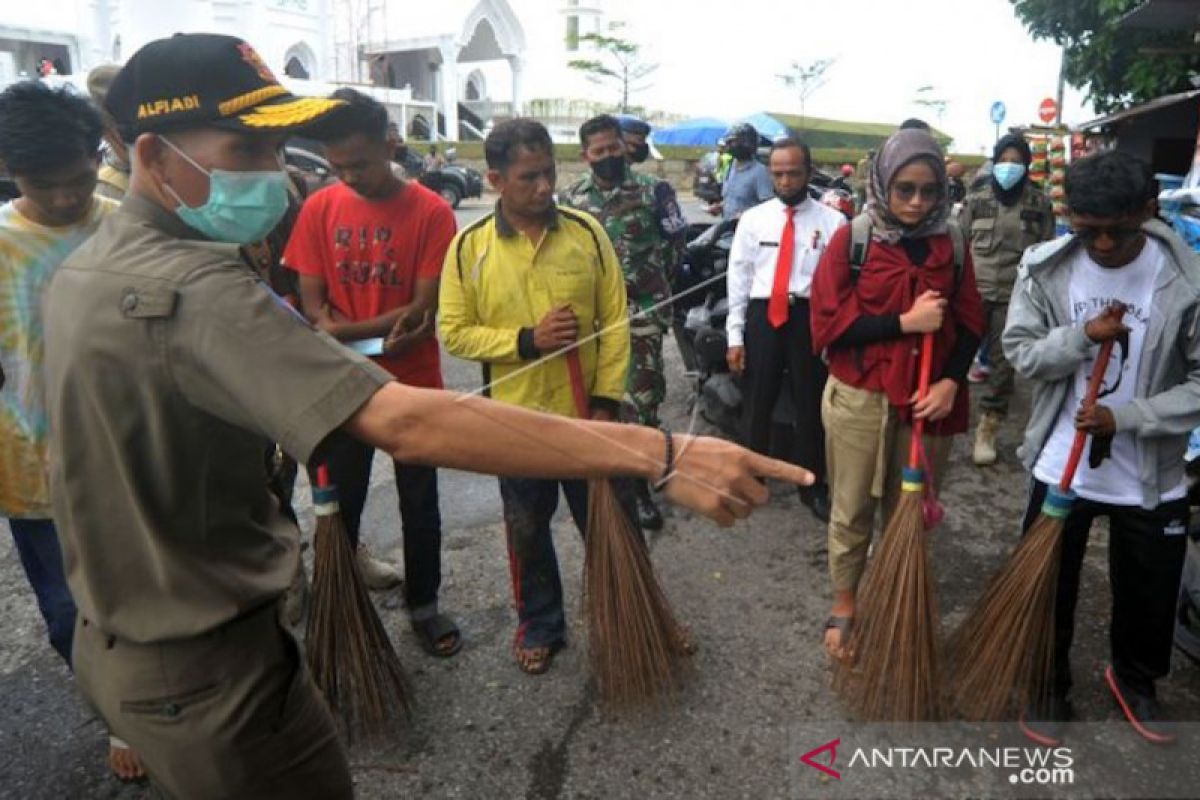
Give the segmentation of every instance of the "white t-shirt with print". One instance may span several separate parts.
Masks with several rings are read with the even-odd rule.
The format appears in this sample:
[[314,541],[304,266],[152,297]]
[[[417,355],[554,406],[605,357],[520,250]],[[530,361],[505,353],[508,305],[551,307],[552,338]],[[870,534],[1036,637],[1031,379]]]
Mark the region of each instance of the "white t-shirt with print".
[[[1134,401],[1156,278],[1165,261],[1165,255],[1160,245],[1148,237],[1145,246],[1134,261],[1122,268],[1104,268],[1093,261],[1084,248],[1080,248],[1067,266],[1070,271],[1070,309],[1072,326],[1081,327],[1115,302],[1120,301],[1128,307],[1122,322],[1130,329],[1128,351],[1115,344],[1097,402],[1110,408],[1116,408]],[[1114,435],[1110,456],[1095,470],[1088,465],[1089,441],[1071,487],[1078,496],[1093,501],[1126,506],[1140,506],[1143,498],[1138,474],[1139,448],[1134,433],[1125,432]],[[1076,432],[1074,419],[1083,398],[1100,346],[1096,344],[1076,371],[1053,431],[1033,470],[1036,480],[1056,486],[1061,479]],[[1182,484],[1160,498],[1162,503],[1184,496],[1186,487]]]

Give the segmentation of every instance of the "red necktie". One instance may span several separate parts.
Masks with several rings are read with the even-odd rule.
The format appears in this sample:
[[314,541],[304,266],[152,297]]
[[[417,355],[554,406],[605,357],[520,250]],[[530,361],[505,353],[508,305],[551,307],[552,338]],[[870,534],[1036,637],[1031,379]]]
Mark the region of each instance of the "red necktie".
[[794,225],[795,206],[785,206],[787,218],[780,243],[778,257],[771,295],[768,304],[768,320],[773,327],[780,328],[788,321],[789,292],[788,292],[792,267],[795,234]]

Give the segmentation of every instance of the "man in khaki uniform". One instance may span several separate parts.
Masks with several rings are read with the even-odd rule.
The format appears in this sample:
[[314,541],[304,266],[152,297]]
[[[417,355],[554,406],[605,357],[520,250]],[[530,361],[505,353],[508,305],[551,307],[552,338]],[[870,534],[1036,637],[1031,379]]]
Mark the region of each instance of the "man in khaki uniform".
[[272,440],[303,463],[318,462],[324,441],[341,430],[406,461],[518,476],[671,478],[667,496],[728,525],[768,499],[759,476],[811,482],[807,472],[711,439],[691,440],[640,427],[573,420],[397,383],[385,371],[316,330],[280,302],[238,255],[237,245],[259,240],[284,214],[287,188],[278,153],[286,135],[337,112],[339,101],[296,98],[281,87],[250,45],[231,37],[192,33],[152,42],[135,54],[114,81],[106,102],[130,148],[133,172],[128,200],[59,270],[46,296],[46,391],[50,418],[53,497],[70,587],[79,607],[74,660],[79,687],[113,731],[137,749],[153,782],[178,798],[344,798],[352,795],[348,764],[329,713],[274,609],[295,570],[299,533],[268,488],[262,453]]
[[971,190],[963,204],[959,219],[963,233],[970,241],[977,285],[984,303],[985,327],[984,346],[991,360],[991,370],[979,405],[982,413],[977,427],[973,450],[973,462],[980,466],[993,464],[997,459],[995,439],[997,429],[1007,413],[1015,382],[1013,369],[1000,346],[1000,338],[1005,326],[1009,302],[1021,257],[1029,246],[1054,238],[1055,222],[1050,201],[1041,188],[1029,179],[1030,147],[1021,136],[1008,133],[997,142],[993,155],[994,165],[991,177],[986,183]]

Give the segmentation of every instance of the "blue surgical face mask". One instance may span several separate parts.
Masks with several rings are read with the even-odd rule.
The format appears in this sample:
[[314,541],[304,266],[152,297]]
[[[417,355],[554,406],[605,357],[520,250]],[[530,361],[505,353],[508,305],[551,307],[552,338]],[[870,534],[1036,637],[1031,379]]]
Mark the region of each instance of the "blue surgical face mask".
[[288,203],[287,177],[281,170],[240,172],[217,169],[208,171],[166,138],[160,137],[166,144],[191,165],[210,178],[209,197],[202,206],[188,207],[170,185],[162,185],[180,205],[174,211],[185,223],[214,241],[243,245],[262,241],[286,214]]
[[1025,164],[1006,162],[1000,162],[993,165],[993,174],[998,184],[1005,190],[1011,189],[1019,182],[1026,172],[1026,168]]

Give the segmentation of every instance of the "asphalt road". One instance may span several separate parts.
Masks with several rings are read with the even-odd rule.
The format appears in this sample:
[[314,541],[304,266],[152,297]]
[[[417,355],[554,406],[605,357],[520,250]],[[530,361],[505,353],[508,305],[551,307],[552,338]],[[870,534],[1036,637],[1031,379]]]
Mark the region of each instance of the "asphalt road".
[[[433,660],[416,645],[396,592],[375,598],[416,688],[418,710],[408,733],[386,748],[350,750],[358,794],[364,798],[761,798],[830,796],[819,784],[798,784],[796,731],[805,725],[846,720],[832,691],[819,637],[829,602],[824,530],[789,491],[778,486],[769,507],[729,531],[672,509],[666,530],[652,537],[653,562],[680,619],[690,626],[699,645],[692,677],[677,703],[658,711],[611,717],[597,707],[589,681],[579,607],[582,549],[579,537],[561,515],[555,532],[571,623],[571,643],[544,677],[524,676],[512,662],[510,647],[515,626],[496,483],[492,478],[445,470],[441,475],[444,552],[443,607],[461,623],[467,644],[453,660]],[[144,788],[124,786],[106,774],[102,726],[79,700],[66,671],[44,641],[43,626],[8,536],[0,538],[0,789],[0,798],[139,798],[151,796]],[[966,441],[957,441],[944,498],[949,514],[933,538],[932,556],[946,629],[952,627],[1015,541],[1027,480],[1014,456],[1027,394],[1000,432],[1001,461],[985,471],[969,464]],[[1117,752],[1132,764],[1153,764],[1156,753],[1121,722],[1101,679],[1107,651],[1107,536],[1098,525],[1085,569],[1077,632],[1075,709],[1085,721],[1111,721]],[[400,560],[396,493],[387,463],[377,459],[362,530],[377,554]],[[1174,673],[1160,688],[1164,704],[1178,719],[1200,721],[1200,670],[1177,654]],[[669,394],[663,418],[676,430],[688,427],[687,387],[675,348],[668,348]],[[443,368],[449,388],[472,389],[480,383],[478,366],[446,357]],[[485,212],[488,204],[474,201],[459,212],[461,222]],[[312,514],[302,502],[304,537],[311,536]]]

